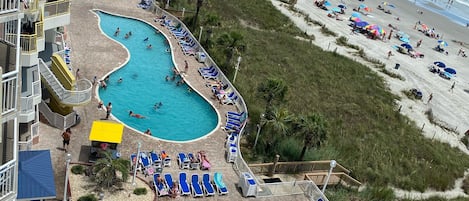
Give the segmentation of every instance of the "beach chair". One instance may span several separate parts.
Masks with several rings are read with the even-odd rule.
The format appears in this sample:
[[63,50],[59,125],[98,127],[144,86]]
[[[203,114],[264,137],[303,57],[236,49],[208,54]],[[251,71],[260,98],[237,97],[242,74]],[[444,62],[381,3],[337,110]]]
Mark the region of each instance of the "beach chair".
[[161,159],[158,154],[153,151],[151,152],[150,153],[151,160],[152,162],[154,167],[157,168],[162,168],[162,163]]
[[211,74],[204,74],[201,76],[205,79],[216,79],[214,80],[218,79],[219,72],[217,71]]
[[181,172],[179,175],[179,182],[181,193],[181,195],[190,195],[191,193],[190,187],[187,181],[187,174],[185,172]]
[[202,183],[203,189],[206,196],[213,196],[215,195],[215,191],[213,186],[211,182],[210,181],[210,175],[208,173],[204,173],[206,174],[203,174]]
[[154,174],[153,177],[153,181],[154,187],[158,196],[164,196],[169,194],[168,189],[167,190],[166,186],[164,182],[158,182],[158,177],[160,177],[160,174]]
[[217,72],[216,68],[212,67],[214,68],[212,68],[208,70],[206,70],[199,68],[199,71],[200,75],[211,74],[215,73],[216,72]]
[[190,169],[195,170],[200,169],[200,161],[195,157],[193,153],[189,153],[188,156],[188,157],[190,161]]
[[191,183],[192,195],[194,197],[203,197],[203,191],[198,178],[200,177],[196,174],[193,174],[191,179]]
[[179,168],[182,169],[189,169],[190,167],[190,161],[186,154],[184,153],[179,153],[178,156],[178,160]]
[[229,116],[238,117],[238,118],[245,115],[245,112],[243,111],[239,113],[235,112],[234,112],[228,111],[230,112],[227,112],[226,116]]
[[145,176],[152,175],[153,175],[154,171],[154,168],[152,167],[151,160],[146,152],[141,152],[140,155],[140,164],[141,162],[143,172]]
[[166,182],[167,189],[172,189],[174,183],[173,182],[172,175],[170,173],[166,173],[164,176],[164,178]]
[[137,171],[141,171],[141,165],[139,159],[137,158],[137,154],[134,153],[130,155],[130,166],[133,171],[136,165],[137,167]]
[[169,167],[171,164],[171,159],[169,155],[163,150],[161,153],[161,155],[162,163],[163,167]]
[[214,184],[217,191],[219,195],[224,195],[228,194],[228,190],[225,185],[222,178],[222,173],[216,172],[215,173],[213,179],[213,184]]

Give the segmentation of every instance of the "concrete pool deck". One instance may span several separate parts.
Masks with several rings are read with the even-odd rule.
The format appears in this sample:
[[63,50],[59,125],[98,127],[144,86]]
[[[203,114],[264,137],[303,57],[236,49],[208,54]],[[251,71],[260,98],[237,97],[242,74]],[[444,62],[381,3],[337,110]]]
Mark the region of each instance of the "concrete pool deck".
[[[111,40],[100,32],[97,16],[89,10],[98,9],[122,15],[135,17],[151,23],[168,36],[172,36],[168,30],[153,22],[155,15],[136,6],[139,1],[117,0],[109,1],[81,0],[72,2],[71,11],[71,22],[67,29],[67,40],[72,49],[71,58],[74,69],[80,69],[80,77],[92,80],[94,76],[101,77],[122,64],[128,56],[126,50],[119,44]],[[124,128],[123,140],[119,148],[123,158],[128,158],[131,153],[137,152],[137,143],[142,142],[142,151],[154,151],[166,150],[173,160],[171,167],[163,169],[163,173],[172,173],[174,179],[178,179],[178,173],[182,171],[177,167],[176,155],[180,152],[191,152],[195,153],[200,150],[205,150],[212,166],[211,171],[189,170],[184,170],[188,175],[195,174],[222,172],[224,179],[229,191],[227,196],[204,197],[203,200],[240,200],[244,199],[236,186],[238,182],[238,177],[231,164],[226,162],[224,148],[226,134],[219,126],[214,133],[200,140],[186,143],[175,143],[160,141],[152,137],[138,133],[128,128]],[[87,148],[90,144],[88,137],[92,122],[106,116],[105,111],[97,110],[98,101],[96,97],[87,105],[74,108],[81,115],[81,123],[72,129],[72,134],[69,152],[72,156],[72,162],[88,162]],[[57,199],[62,200],[65,171],[65,152],[61,150],[62,145],[61,130],[52,127],[41,122],[39,129],[40,135],[39,143],[32,146],[34,150],[50,149],[55,175]],[[184,69],[184,59],[189,62],[189,71],[185,79],[192,87],[200,92],[203,96],[207,97],[216,108],[221,117],[219,121],[225,122],[224,114],[228,111],[235,111],[236,107],[225,105],[220,106],[217,101],[211,99],[212,93],[210,89],[205,86],[205,81],[196,70],[204,65],[197,62],[193,56],[184,56],[176,40],[171,40],[174,58],[179,69]],[[255,200],[308,200],[302,195],[290,196],[263,198],[255,198]],[[192,200],[192,197],[180,197],[175,200]],[[151,177],[146,177],[147,181],[151,181]],[[73,199],[78,199],[72,194]]]

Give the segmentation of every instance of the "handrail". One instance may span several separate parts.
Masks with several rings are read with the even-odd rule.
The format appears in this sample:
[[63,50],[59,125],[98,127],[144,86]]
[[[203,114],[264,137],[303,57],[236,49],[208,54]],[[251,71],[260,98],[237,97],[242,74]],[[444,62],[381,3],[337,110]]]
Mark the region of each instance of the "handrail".
[[37,34],[35,33],[33,34],[21,34],[20,37],[20,45],[22,52],[23,53],[27,54],[36,53],[37,51]]
[[[75,90],[68,90],[64,88],[57,78],[52,72],[42,59],[39,59],[39,70],[41,73],[41,79],[45,80],[46,86],[50,91],[53,95],[59,99],[61,103],[68,105],[79,105],[87,103],[91,100],[92,90],[92,84],[89,80],[85,79],[78,80]],[[53,86],[57,86],[59,88],[54,88]]]
[[[277,167],[280,166],[290,166],[294,167],[293,170],[289,169],[287,170],[291,170],[288,172],[305,172],[317,170],[328,170],[330,167],[330,161],[328,160],[324,160],[322,161],[313,161],[283,162],[277,162]],[[337,163],[335,169],[334,167],[334,171],[337,171],[344,172],[348,174],[352,171],[347,169],[338,163]],[[269,167],[274,165],[274,163],[263,163],[259,164],[249,164],[249,167],[253,168],[258,167],[265,167],[265,166]],[[300,166],[312,166],[308,168],[297,168]],[[278,173],[282,170],[280,168],[276,168],[276,172],[274,173]],[[322,166],[325,168],[316,167],[316,165]]]
[[3,14],[13,12],[15,12],[19,10],[19,1],[21,0],[2,0],[0,6],[0,15]]
[[39,105],[39,110],[40,112],[45,118],[49,123],[51,125],[56,128],[61,129],[65,129],[70,127],[76,124],[76,112],[74,111],[68,115],[64,116],[58,113],[53,112],[47,105],[43,100]]
[[10,161],[6,163],[1,165],[0,172],[0,178],[2,178],[2,182],[0,190],[0,200],[2,200],[7,197],[10,196],[15,193],[14,178],[16,176],[15,172],[16,160],[10,160]]
[[2,80],[2,100],[2,105],[1,114],[4,115],[8,113],[16,110],[17,106],[17,89],[18,91],[17,84],[17,76],[16,74],[9,77],[4,77]]
[[52,17],[65,14],[70,13],[70,0],[57,0],[59,1],[48,2],[44,4],[44,16],[46,19]]
[[37,36],[37,38],[41,38],[41,40],[44,36],[44,29],[43,29],[44,27],[43,26],[44,22],[42,21],[38,22],[35,25],[35,33]]

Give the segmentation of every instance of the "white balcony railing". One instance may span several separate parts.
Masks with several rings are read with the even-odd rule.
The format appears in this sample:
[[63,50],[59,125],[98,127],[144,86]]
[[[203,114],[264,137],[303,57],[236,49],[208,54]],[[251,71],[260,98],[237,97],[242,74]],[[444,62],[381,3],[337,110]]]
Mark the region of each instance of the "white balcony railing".
[[30,135],[25,138],[27,139],[18,142],[19,150],[31,150],[34,138],[39,135],[39,122],[35,122],[37,123],[32,124],[30,128]]
[[11,77],[3,78],[2,83],[2,113],[0,114],[4,115],[8,113],[16,110],[17,104],[17,93],[18,95],[17,88],[17,78],[15,73]]
[[33,97],[36,97],[41,96],[42,92],[41,94],[41,84],[40,80],[36,80],[38,81],[34,81],[32,84],[32,90],[33,94],[32,92]]
[[47,18],[56,16],[60,15],[69,14],[70,12],[70,0],[59,0],[57,1],[49,2],[44,5],[44,17]]
[[26,114],[24,113],[29,113],[34,112],[33,97],[34,96],[29,96],[27,97],[21,97],[20,101],[21,109],[21,113]]
[[16,189],[15,188],[14,183],[14,179],[16,176],[15,171],[15,167],[16,161],[10,161],[0,167],[0,200],[4,200],[6,198],[10,197],[15,194]]
[[0,0],[0,14],[3,14],[18,11],[19,9],[19,4],[20,0]]

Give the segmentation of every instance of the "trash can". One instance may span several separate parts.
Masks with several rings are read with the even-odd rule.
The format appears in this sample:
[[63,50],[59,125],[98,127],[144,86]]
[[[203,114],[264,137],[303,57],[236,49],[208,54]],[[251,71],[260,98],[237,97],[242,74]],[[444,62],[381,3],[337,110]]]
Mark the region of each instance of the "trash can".
[[394,68],[396,69],[396,70],[400,68],[400,64],[398,63],[396,63]]

